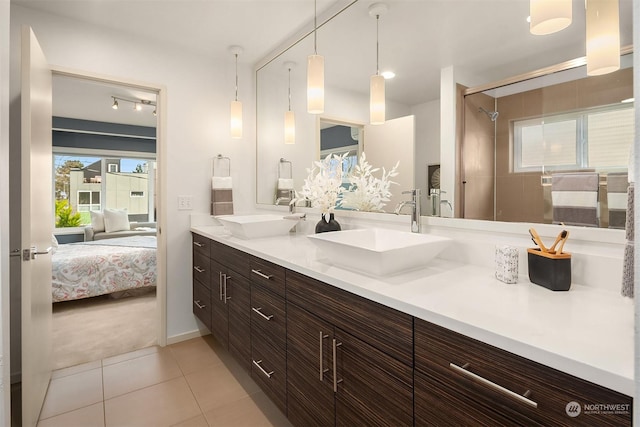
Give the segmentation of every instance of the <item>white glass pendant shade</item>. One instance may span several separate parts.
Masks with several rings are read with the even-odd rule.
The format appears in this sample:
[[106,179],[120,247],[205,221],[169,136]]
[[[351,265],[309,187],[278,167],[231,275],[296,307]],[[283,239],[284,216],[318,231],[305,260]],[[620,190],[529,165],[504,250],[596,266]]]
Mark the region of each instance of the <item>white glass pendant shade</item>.
[[284,118],[284,144],[295,144],[295,115],[293,111],[286,111]]
[[572,21],[572,0],[530,0],[530,33],[536,35],[547,35],[561,30],[569,26]]
[[384,124],[385,120],[385,78],[381,75],[372,75],[370,81],[370,122],[372,125],[379,124]]
[[242,137],[242,103],[239,101],[232,101],[230,109],[230,127],[231,137],[237,139]]
[[586,21],[586,43],[587,75],[592,76],[601,75],[615,71],[620,68],[620,43],[619,20],[619,7],[618,0],[587,0]]
[[308,112],[312,114],[320,114],[324,112],[324,57],[320,55],[314,54],[308,56],[307,73],[307,98]]

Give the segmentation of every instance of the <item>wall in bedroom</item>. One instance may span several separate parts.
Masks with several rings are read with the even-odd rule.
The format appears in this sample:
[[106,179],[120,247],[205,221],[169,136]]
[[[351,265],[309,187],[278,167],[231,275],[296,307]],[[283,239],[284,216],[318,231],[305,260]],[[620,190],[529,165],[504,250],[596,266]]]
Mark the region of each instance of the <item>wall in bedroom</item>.
[[[240,97],[244,104],[244,138],[233,141],[228,134],[229,103],[234,97],[235,63],[232,58],[216,59],[186,52],[182,49],[161,45],[83,23],[17,6],[11,5],[11,61],[12,65],[11,86],[11,99],[15,99],[19,92],[19,77],[17,73],[19,33],[21,24],[28,24],[33,28],[51,65],[166,86],[167,99],[166,120],[167,150],[166,187],[163,194],[168,205],[167,212],[160,212],[166,219],[165,233],[167,244],[167,333],[169,338],[196,330],[197,325],[191,312],[191,239],[189,231],[189,215],[193,212],[209,212],[210,159],[219,153],[231,158],[235,208],[236,212],[248,211],[254,208],[255,192],[255,144],[254,89],[252,65],[239,63]],[[177,211],[177,195],[193,195],[193,211]]]

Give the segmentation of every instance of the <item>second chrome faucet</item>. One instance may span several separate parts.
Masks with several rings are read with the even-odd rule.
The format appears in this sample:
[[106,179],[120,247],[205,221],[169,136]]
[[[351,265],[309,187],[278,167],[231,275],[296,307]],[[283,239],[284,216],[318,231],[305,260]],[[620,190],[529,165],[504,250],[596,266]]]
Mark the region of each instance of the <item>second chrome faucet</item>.
[[421,215],[420,202],[420,189],[415,189],[407,191],[403,191],[402,194],[411,194],[412,200],[403,201],[396,206],[395,213],[396,215],[400,214],[401,210],[406,206],[411,206],[412,210],[411,215],[411,231],[417,233],[421,233],[420,219]]

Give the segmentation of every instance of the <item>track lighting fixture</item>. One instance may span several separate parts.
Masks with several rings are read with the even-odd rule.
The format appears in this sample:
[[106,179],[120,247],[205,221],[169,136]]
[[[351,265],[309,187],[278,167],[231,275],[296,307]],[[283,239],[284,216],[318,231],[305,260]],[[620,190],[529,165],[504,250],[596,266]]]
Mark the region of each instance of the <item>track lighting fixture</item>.
[[114,96],[110,96],[113,100],[111,107],[112,109],[117,110],[119,109],[119,102],[127,102],[133,104],[133,111],[141,111],[143,108],[143,106],[153,106],[153,114],[156,115],[156,103],[152,101],[148,100],[140,99],[131,99],[120,97]]

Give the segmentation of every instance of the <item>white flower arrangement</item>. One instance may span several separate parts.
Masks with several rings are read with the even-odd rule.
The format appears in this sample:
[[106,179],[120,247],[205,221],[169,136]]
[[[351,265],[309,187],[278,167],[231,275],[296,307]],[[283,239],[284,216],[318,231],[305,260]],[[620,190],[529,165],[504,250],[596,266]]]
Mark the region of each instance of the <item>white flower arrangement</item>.
[[353,169],[348,177],[350,184],[348,191],[344,192],[342,198],[338,203],[339,206],[360,211],[371,212],[382,212],[383,208],[390,199],[391,195],[390,186],[397,183],[389,179],[398,175],[397,169],[399,165],[399,161],[388,173],[383,166],[381,178],[377,178],[373,174],[381,169],[375,168],[367,162],[365,153],[363,152],[358,163]]
[[347,153],[342,155],[331,154],[321,161],[314,161],[314,165],[311,169],[307,168],[308,175],[300,192],[295,191],[295,197],[291,200],[291,204],[294,204],[301,200],[309,200],[312,206],[320,209],[323,219],[328,223],[330,218],[329,214],[334,211],[339,201],[340,196],[345,189],[342,185],[343,168],[342,165]]

